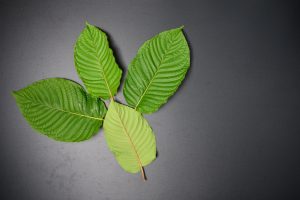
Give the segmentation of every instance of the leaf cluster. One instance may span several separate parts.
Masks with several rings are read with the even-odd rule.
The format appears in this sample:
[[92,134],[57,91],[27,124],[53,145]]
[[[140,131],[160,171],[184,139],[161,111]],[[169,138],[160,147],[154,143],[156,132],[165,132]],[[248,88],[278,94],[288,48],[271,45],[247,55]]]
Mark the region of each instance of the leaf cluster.
[[[101,29],[87,23],[76,42],[74,50],[74,61],[77,72],[84,84],[86,90],[79,84],[65,78],[51,78],[38,81],[22,89],[13,92],[14,97],[21,112],[31,127],[40,133],[58,141],[71,142],[77,142],[87,140],[97,133],[103,124],[105,138],[109,148],[122,168],[126,171],[132,173],[141,172],[144,179],[146,179],[143,167],[155,160],[156,156],[156,140],[152,129],[144,117],[143,113],[149,114],[158,110],[176,91],[183,80],[190,65],[190,55],[189,48],[181,27],[162,32],[145,42],[139,49],[136,56],[129,65],[123,91],[126,101],[128,105],[118,103],[114,98],[119,88],[122,72],[116,61],[106,35]],[[108,110],[103,100],[110,100]]]

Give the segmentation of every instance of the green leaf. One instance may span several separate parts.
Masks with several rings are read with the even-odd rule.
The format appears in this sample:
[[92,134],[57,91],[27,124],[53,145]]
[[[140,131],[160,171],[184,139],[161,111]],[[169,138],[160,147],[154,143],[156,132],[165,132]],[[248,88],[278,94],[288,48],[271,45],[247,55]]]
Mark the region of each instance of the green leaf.
[[143,166],[145,166],[152,162],[156,157],[156,146],[155,137],[151,128],[147,122],[141,114],[133,109],[121,104],[111,101],[104,123],[104,133],[109,149],[112,151],[121,167],[126,171],[131,173],[135,173],[141,171],[143,175]]
[[86,93],[84,89],[78,84],[72,81],[61,78],[51,78],[38,81],[20,90],[13,93],[19,108],[25,118],[31,126],[33,128],[47,136],[56,140],[72,142],[80,141],[88,139],[94,135],[102,125],[104,116],[106,112],[105,104],[101,100]]
[[111,49],[110,49],[106,34],[96,27],[86,23],[86,26],[83,31],[80,35],[75,45],[74,54],[75,66],[78,73],[88,91],[91,95],[105,99],[109,99],[115,95],[119,86],[122,73],[116,62]]
[[149,40],[145,42],[139,50],[136,56],[130,64],[124,87],[124,96],[129,105],[141,112],[146,113],[151,113],[157,111],[163,104],[167,102],[168,98],[174,94],[184,78],[190,64],[190,54],[187,42],[182,31],[183,26],[179,28],[169,30],[161,33]]

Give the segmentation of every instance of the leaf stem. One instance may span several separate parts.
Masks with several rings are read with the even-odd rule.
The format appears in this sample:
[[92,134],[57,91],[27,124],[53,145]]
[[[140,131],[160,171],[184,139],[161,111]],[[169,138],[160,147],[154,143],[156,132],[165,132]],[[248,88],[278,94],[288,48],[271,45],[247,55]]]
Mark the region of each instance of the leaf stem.
[[142,165],[141,170],[142,180],[145,181],[147,181],[147,178],[145,174],[144,167]]

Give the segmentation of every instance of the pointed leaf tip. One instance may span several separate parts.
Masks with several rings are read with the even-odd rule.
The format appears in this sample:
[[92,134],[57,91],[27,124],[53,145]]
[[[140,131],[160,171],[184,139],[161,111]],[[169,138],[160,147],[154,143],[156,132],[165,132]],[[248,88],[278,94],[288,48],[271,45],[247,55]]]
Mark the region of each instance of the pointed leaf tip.
[[87,21],[85,21],[85,25],[88,26],[92,25]]
[[86,21],[85,24],[87,29],[89,30],[95,27],[95,26]]
[[17,96],[17,91],[12,91],[11,94],[14,98],[15,97]]

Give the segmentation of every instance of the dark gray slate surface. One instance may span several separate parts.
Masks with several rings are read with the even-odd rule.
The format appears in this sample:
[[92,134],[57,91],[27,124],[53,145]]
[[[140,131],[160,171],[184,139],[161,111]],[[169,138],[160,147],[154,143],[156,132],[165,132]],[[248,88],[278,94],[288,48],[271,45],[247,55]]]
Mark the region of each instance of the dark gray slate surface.
[[[300,168],[299,83],[300,74],[299,27],[299,6],[285,1],[177,1],[173,0],[155,1],[134,0],[126,1],[85,1],[81,0],[65,1],[27,1],[0,1],[1,50],[0,54],[1,118],[0,151],[1,165],[0,169],[1,199],[20,200],[140,200],[199,199],[204,200],[237,199],[299,199]],[[149,179],[145,184],[138,175],[127,174],[120,168],[107,148],[103,135],[103,130],[89,141],[74,144],[56,142],[34,132],[20,114],[10,93],[40,79],[51,77],[66,77],[81,83],[75,71],[73,63],[73,47],[75,40],[80,33],[86,20],[108,31],[121,65],[125,69],[141,44],[146,40],[161,31],[183,25],[192,49],[192,65],[189,75],[180,90],[169,102],[156,113],[146,116],[156,133],[159,156],[157,160],[145,169]],[[118,99],[124,101],[123,95],[119,92]]]

